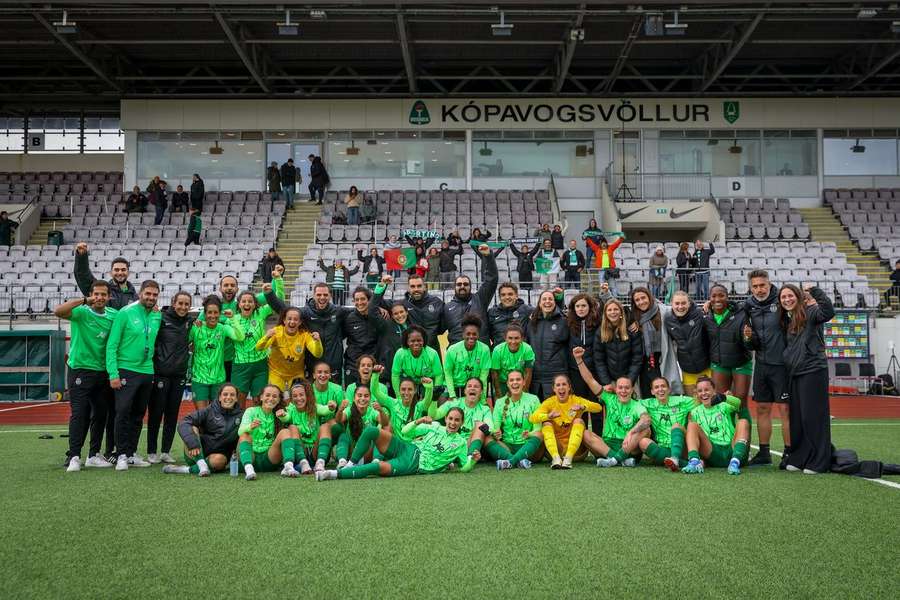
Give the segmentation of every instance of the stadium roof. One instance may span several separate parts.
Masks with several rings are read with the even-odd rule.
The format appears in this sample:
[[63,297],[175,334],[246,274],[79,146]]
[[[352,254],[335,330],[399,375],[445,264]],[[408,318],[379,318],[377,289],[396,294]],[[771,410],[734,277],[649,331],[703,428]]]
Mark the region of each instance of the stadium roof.
[[[40,5],[2,0],[0,4],[0,113],[9,115],[51,111],[117,112],[120,98],[255,98],[487,96],[897,96],[900,92],[900,12],[896,3],[800,2],[683,1],[676,3],[647,0],[635,6],[602,0],[579,2],[437,1],[258,2],[170,0],[63,1]],[[275,24],[286,22],[286,8],[299,30],[296,35],[280,35]],[[502,13],[503,22],[514,26],[507,36],[494,35]],[[74,33],[61,26],[64,8],[67,22]]]

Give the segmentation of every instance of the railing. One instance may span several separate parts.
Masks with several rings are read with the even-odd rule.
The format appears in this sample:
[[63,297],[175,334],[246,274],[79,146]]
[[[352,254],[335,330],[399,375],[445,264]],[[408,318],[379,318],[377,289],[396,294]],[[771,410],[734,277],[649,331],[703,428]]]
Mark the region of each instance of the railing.
[[609,183],[609,192],[612,199],[617,202],[707,199],[713,199],[711,173],[654,173],[638,172],[626,173],[616,172],[610,163],[606,170],[605,178]]

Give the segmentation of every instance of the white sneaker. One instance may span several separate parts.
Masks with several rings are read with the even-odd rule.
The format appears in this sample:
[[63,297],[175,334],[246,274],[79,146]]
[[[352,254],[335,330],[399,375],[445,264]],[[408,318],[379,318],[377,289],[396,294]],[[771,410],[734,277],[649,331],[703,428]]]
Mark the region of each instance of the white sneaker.
[[245,476],[245,480],[250,481],[256,480],[257,476],[254,467],[250,464],[244,464]]
[[553,458],[550,466],[551,468],[552,469],[558,469],[562,468],[562,462],[559,456]]
[[163,453],[159,455],[159,460],[164,463],[171,464],[173,464],[177,462],[175,458],[174,458],[168,453]]
[[302,459],[299,464],[300,470],[301,475],[307,475],[312,473],[312,469],[307,459]]
[[73,456],[70,460],[66,472],[79,472],[81,469],[81,462],[79,456]]
[[154,453],[150,453],[147,458],[147,462],[151,464],[156,464],[160,463],[160,459],[158,454]]
[[129,467],[128,462],[128,458],[125,454],[120,454],[117,459],[115,469],[117,471],[126,471]]
[[145,461],[140,455],[136,454],[128,459],[128,465],[132,467],[140,467],[142,468],[151,466],[152,463]]
[[606,468],[610,467],[614,467],[618,465],[618,461],[614,458],[598,458],[596,462],[597,466],[600,467]]
[[281,477],[297,477],[300,473],[294,469],[293,464],[289,462],[285,464],[281,472]]
[[788,464],[785,468],[786,471],[791,472],[799,472],[803,471],[800,468],[790,464]]
[[503,470],[510,469],[512,465],[510,461],[508,460],[502,459],[498,459],[496,462],[496,466],[497,470]]
[[802,472],[804,473],[802,474],[813,475],[817,475],[821,474],[820,472],[805,468]]
[[567,456],[562,459],[561,468],[564,469],[572,469],[572,458]]
[[[207,477],[211,475],[211,471],[208,465],[205,461],[197,461],[198,471],[198,477]],[[173,465],[168,465],[171,466]]]
[[314,469],[315,473],[321,472],[325,470],[325,461],[322,459],[318,459],[315,464]]
[[189,474],[190,472],[189,467],[182,465],[173,465],[167,464],[162,467],[162,472],[165,474]]
[[622,464],[623,467],[636,467],[637,465],[636,461],[633,457],[629,457],[624,460]]
[[337,464],[337,469],[342,469],[346,467],[348,463],[348,459],[340,458]]
[[338,470],[323,470],[315,472],[315,477],[316,481],[335,480],[338,478]]
[[99,468],[108,468],[113,466],[113,464],[106,460],[106,458],[99,454],[90,457],[86,460],[85,465],[86,467]]

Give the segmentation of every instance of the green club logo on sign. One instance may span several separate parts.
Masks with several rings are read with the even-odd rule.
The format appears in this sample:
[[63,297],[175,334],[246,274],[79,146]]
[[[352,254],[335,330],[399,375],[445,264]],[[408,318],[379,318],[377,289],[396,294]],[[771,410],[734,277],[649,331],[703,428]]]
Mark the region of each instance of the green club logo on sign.
[[729,124],[733,124],[740,118],[740,109],[739,102],[735,101],[725,101],[723,104],[723,110],[724,118]]
[[431,121],[428,109],[424,102],[420,100],[416,100],[413,105],[409,115],[409,123],[413,125],[428,125]]

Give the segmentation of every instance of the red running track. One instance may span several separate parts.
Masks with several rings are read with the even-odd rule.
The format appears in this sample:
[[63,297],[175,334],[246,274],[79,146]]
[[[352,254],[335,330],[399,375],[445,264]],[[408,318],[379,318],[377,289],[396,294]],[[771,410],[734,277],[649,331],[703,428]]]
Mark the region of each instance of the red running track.
[[[831,396],[831,413],[835,418],[900,419],[900,397],[874,396]],[[61,425],[68,423],[69,407],[68,402],[58,402],[44,403],[20,403],[0,404],[0,425]],[[193,410],[193,404],[185,402],[181,405],[180,416]],[[751,401],[751,410],[755,415],[755,403]]]

